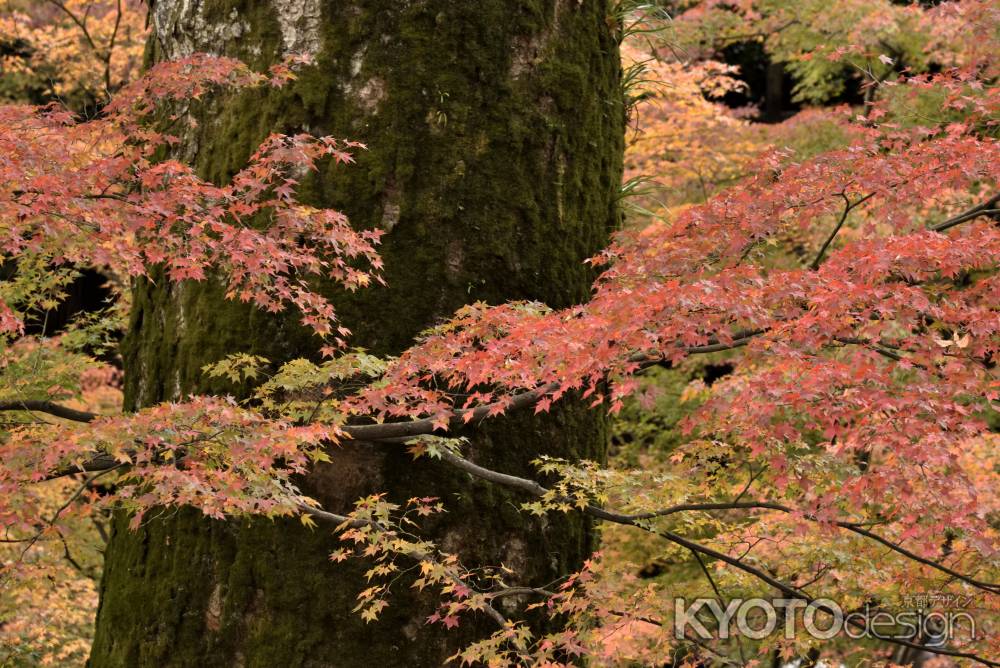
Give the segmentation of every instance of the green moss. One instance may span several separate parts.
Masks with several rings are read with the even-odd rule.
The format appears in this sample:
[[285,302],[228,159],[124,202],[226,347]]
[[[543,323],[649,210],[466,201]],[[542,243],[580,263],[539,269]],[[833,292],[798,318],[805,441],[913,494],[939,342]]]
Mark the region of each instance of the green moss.
[[[566,2],[540,1],[485,0],[476,3],[367,1],[336,10],[327,2],[323,25],[323,53],[285,89],[259,89],[213,101],[198,111],[199,129],[185,139],[201,175],[221,183],[233,175],[267,133],[308,131],[364,141],[369,147],[352,167],[326,165],[302,186],[306,200],[345,211],[357,227],[391,227],[382,247],[388,285],[348,295],[331,286],[327,290],[356,343],[379,353],[398,353],[420,331],[472,300],[537,299],[559,308],[586,299],[593,274],[582,261],[600,249],[617,222],[616,195],[621,179],[624,120],[617,47],[606,21],[608,2]],[[438,665],[461,643],[491,629],[483,621],[446,634],[423,623],[434,602],[400,584],[382,621],[367,626],[350,612],[361,583],[362,565],[330,565],[325,557],[336,544],[329,532],[266,522],[218,523],[184,510],[130,534],[120,520],[109,551],[92,666],[221,665],[269,666]],[[540,585],[576,568],[594,547],[591,527],[576,516],[533,521],[516,511],[522,498],[431,462],[414,462],[403,452],[379,450],[377,455],[337,454],[331,476],[359,473],[335,487],[314,476],[304,484],[330,507],[368,493],[387,490],[395,499],[438,494],[450,510],[427,527],[471,564],[509,560],[513,545],[523,558],[519,580]],[[222,288],[211,281],[178,288],[156,277],[137,284],[132,324],[125,345],[127,406],[134,408],[193,392],[224,391],[200,372],[202,366],[239,350],[279,360],[314,354],[319,343],[297,324],[297,314],[268,315],[222,298]],[[603,458],[607,429],[602,414],[571,404],[538,419],[524,414],[490,424],[472,434],[476,459],[513,473],[531,474],[530,461],[542,452],[565,457]],[[234,10],[254,28],[227,54],[261,56],[252,64],[265,67],[280,42],[268,4],[260,0],[213,0],[206,15],[222,22]]]

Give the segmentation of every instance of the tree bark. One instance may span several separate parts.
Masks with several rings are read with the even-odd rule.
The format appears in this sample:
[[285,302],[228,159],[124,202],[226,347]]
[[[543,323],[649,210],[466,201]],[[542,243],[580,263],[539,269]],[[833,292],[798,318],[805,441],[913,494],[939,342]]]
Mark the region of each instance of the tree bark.
[[[240,168],[256,145],[271,132],[328,134],[367,143],[355,166],[326,166],[303,183],[304,200],[347,212],[355,226],[386,229],[382,250],[388,285],[349,294],[331,292],[341,321],[354,332],[349,343],[383,354],[399,353],[421,331],[470,301],[540,300],[559,308],[586,299],[593,276],[583,261],[602,247],[618,218],[616,203],[622,168],[624,121],[615,23],[610,0],[358,0],[349,3],[314,0],[159,0],[152,6],[152,61],[202,51],[239,57],[261,70],[291,52],[311,52],[317,60],[289,87],[225,95],[190,110],[198,124],[184,135],[179,151],[205,177],[222,183]],[[118,517],[107,551],[91,666],[338,666],[438,666],[461,645],[495,630],[490,619],[477,615],[450,632],[425,623],[436,602],[400,579],[379,622],[365,624],[351,611],[364,584],[362,563],[331,564],[327,556],[339,543],[327,527],[310,531],[294,521],[211,521],[192,510],[170,509],[132,533]],[[578,568],[594,547],[594,530],[576,517],[531,519],[517,510],[522,498],[388,446],[379,448],[345,445],[302,484],[330,510],[344,512],[360,496],[385,491],[395,500],[438,495],[449,511],[425,525],[428,534],[468,564],[504,564],[516,571],[518,584],[541,586]],[[162,280],[142,280],[136,284],[131,325],[124,346],[127,410],[193,394],[234,390],[203,375],[202,366],[240,350],[278,361],[315,356],[320,342],[297,324],[298,314],[266,314],[222,298],[222,288],[212,281],[175,285]],[[606,435],[603,414],[571,403],[545,416],[511,416],[470,432],[472,458],[516,474],[531,474],[531,460],[543,453],[572,458],[602,459]]]

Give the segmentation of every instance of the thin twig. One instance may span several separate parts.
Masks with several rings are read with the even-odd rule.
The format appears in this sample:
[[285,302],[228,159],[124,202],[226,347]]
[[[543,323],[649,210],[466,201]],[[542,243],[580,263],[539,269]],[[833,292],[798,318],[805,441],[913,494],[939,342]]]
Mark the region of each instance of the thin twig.
[[56,522],[63,512],[79,498],[83,493],[87,489],[98,479],[116,470],[120,465],[109,468],[98,473],[85,480],[63,504],[56,511],[51,518],[32,537],[22,551],[19,557],[19,561],[23,560],[28,551],[33,547],[45,532],[45,531],[54,526]]
[[875,195],[874,191],[853,202],[849,198],[846,193],[842,192],[839,195],[845,199],[845,207],[838,222],[825,241],[810,266],[812,270],[818,269],[828,248],[834,240],[847,219],[851,211]]

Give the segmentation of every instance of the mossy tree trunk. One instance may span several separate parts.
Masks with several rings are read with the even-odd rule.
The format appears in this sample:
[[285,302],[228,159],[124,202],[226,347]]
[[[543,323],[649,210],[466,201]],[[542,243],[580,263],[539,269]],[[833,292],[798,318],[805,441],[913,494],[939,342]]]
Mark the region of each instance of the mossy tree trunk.
[[[206,177],[222,183],[243,165],[251,151],[269,132],[310,132],[364,141],[370,147],[353,166],[326,166],[303,186],[305,200],[345,211],[355,225],[383,227],[387,286],[334,296],[342,322],[354,332],[351,343],[383,354],[399,353],[417,333],[472,300],[537,299],[559,308],[585,299],[593,276],[582,262],[604,244],[617,216],[615,203],[621,176],[624,116],[611,0],[359,0],[157,0],[153,7],[152,59],[178,57],[198,50],[236,56],[261,69],[290,52],[312,52],[317,59],[291,86],[226,96],[192,111],[199,123],[184,137],[180,152]],[[108,548],[91,666],[438,666],[463,643],[493,630],[485,617],[446,633],[424,623],[435,602],[399,582],[380,621],[365,625],[351,610],[363,584],[361,563],[331,564],[326,557],[338,544],[330,529],[307,530],[296,522],[212,521],[184,510],[168,512],[131,533],[120,517]],[[542,585],[577,568],[594,547],[592,527],[576,518],[530,519],[516,510],[522,499],[396,449],[345,446],[305,481],[305,488],[331,510],[344,511],[361,495],[384,491],[394,498],[441,496],[449,511],[426,527],[444,549],[459,553],[466,564],[507,564],[522,584]],[[180,285],[142,281],[136,286],[132,322],[124,346],[127,408],[133,409],[199,392],[232,391],[202,375],[201,366],[240,350],[278,361],[315,354],[319,343],[297,324],[297,314],[266,314],[224,299],[213,282]],[[529,474],[536,455],[602,458],[606,433],[601,414],[570,405],[540,419],[523,414],[500,420],[473,433],[472,458],[510,472]]]

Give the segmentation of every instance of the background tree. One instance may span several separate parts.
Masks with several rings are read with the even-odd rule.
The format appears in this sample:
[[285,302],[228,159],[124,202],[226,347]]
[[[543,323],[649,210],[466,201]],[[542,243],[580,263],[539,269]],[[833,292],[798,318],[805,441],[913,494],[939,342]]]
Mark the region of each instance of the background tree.
[[110,96],[131,80],[140,69],[146,34],[146,8],[137,0],[43,0],[39,2],[20,0],[4,0],[0,5],[0,66],[3,77],[0,96],[9,101],[45,103],[57,100],[80,112],[94,114]]

